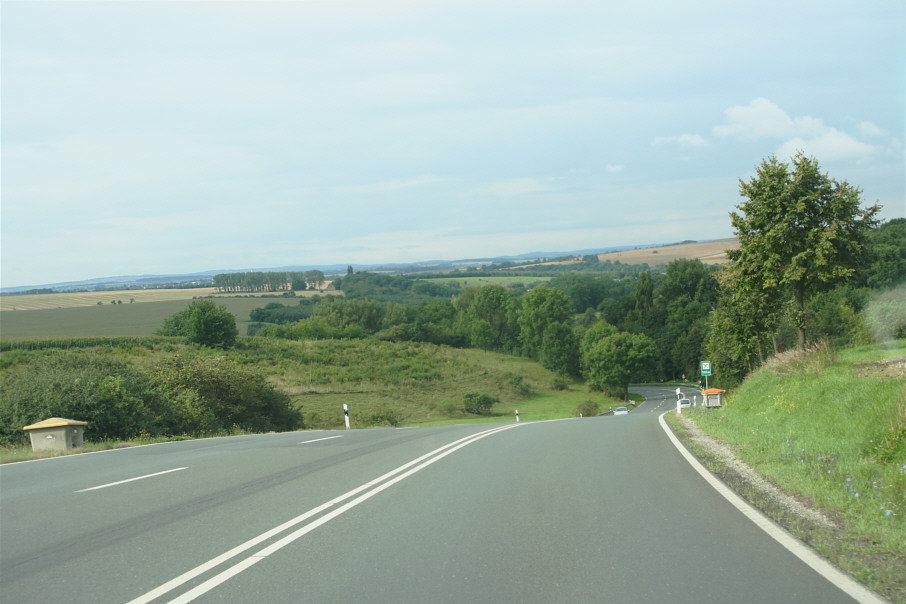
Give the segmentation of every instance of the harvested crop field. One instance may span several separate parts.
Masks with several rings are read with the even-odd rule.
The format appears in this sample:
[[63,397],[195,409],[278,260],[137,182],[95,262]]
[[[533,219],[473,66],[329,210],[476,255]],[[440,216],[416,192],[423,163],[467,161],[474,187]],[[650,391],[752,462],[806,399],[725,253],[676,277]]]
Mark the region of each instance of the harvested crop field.
[[728,261],[725,250],[739,248],[739,244],[736,238],[709,241],[688,243],[666,246],[607,253],[597,255],[600,261],[620,262],[624,264],[647,264],[651,266],[664,265],[679,259],[698,259],[705,264],[724,264]]

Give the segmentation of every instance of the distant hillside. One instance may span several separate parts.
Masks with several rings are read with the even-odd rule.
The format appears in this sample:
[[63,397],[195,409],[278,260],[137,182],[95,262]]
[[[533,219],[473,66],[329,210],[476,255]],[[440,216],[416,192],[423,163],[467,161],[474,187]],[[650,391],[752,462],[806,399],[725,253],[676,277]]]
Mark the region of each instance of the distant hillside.
[[[700,258],[704,263],[717,264],[727,262],[723,252],[728,247],[739,247],[734,238],[704,242],[685,242],[677,244],[624,246],[609,246],[565,252],[532,252],[519,255],[464,259],[451,261],[441,260],[430,260],[408,263],[362,265],[357,264],[307,265],[296,265],[279,267],[211,270],[188,274],[148,275],[125,275],[84,280],[0,288],[0,294],[5,295],[27,293],[71,292],[75,291],[88,292],[107,290],[136,290],[160,288],[210,287],[212,278],[215,274],[247,271],[274,272],[321,270],[327,277],[344,275],[350,265],[356,271],[364,271],[397,274],[430,271],[442,272],[472,266],[478,267],[494,263],[530,261],[553,258],[575,257],[574,263],[584,256],[598,255],[601,260],[618,260],[625,264],[638,264],[647,263],[652,266],[668,263],[677,258]],[[569,263],[553,261],[549,264]]]
[[723,264],[727,262],[726,249],[739,249],[739,243],[736,237],[711,241],[683,243],[679,244],[605,253],[597,255],[600,261],[618,261],[624,264],[642,264],[646,263],[650,266],[666,264],[678,259],[698,259],[705,264]]

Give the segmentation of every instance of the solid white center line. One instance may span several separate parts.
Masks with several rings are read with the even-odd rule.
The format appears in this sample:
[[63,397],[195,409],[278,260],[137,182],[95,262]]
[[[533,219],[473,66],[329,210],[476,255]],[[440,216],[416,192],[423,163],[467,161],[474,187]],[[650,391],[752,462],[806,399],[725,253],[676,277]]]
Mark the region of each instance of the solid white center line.
[[340,438],[342,438],[342,434],[338,436],[334,436],[321,438],[305,441],[303,441],[297,444],[306,444],[316,442],[333,439]]
[[179,471],[187,469],[187,467],[176,468],[128,479],[106,484],[75,491],[75,493],[78,493],[97,490],[143,479]]

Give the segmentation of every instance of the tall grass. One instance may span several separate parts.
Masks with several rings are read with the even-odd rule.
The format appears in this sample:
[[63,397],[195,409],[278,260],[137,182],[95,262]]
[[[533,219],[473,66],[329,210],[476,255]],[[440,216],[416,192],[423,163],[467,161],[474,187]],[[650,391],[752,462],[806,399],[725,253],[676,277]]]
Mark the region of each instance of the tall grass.
[[10,339],[0,340],[0,352],[5,352],[17,350],[74,349],[103,347],[112,348],[127,348],[138,347],[152,349],[156,346],[165,345],[183,341],[183,338],[176,338],[156,336],[132,337],[78,337]]

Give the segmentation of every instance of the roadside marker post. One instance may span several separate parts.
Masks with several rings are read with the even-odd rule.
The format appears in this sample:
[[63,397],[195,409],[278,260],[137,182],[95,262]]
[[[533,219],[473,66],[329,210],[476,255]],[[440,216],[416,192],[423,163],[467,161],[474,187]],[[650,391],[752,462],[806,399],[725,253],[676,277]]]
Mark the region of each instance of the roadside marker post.
[[343,404],[344,412],[345,426],[347,430],[350,429],[350,423],[348,409],[348,404]]
[[519,414],[518,410],[519,409],[515,410],[516,423],[519,423]]

